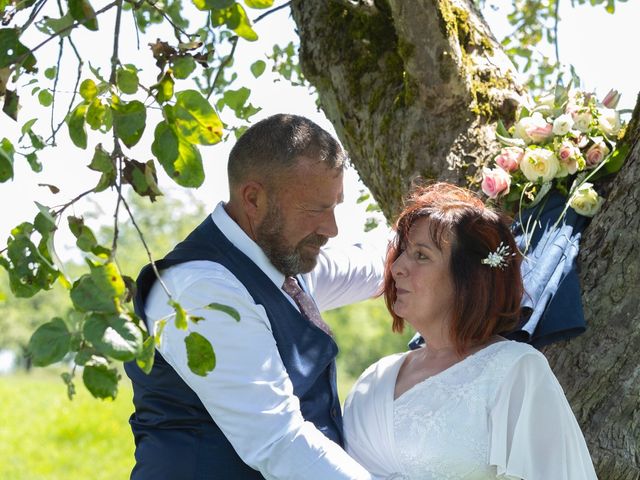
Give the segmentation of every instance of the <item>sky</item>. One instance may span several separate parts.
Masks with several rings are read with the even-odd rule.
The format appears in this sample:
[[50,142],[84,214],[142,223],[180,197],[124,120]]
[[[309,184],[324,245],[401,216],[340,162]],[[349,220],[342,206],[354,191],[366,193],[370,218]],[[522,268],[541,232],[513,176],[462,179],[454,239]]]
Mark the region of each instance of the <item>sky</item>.
[[[596,92],[600,98],[612,87],[622,92],[621,108],[633,109],[640,86],[640,70],[630,53],[640,42],[640,29],[636,28],[640,15],[640,0],[629,0],[628,3],[618,4],[616,15],[608,15],[602,6],[594,7],[588,5],[572,8],[567,0],[562,3],[559,33],[561,60],[573,65],[583,81],[583,87]],[[42,174],[34,175],[22,157],[16,157],[14,180],[0,185],[0,248],[4,247],[11,228],[24,220],[32,220],[36,212],[34,200],[50,207],[64,203],[97,182],[99,176],[85,167],[91,157],[93,144],[104,139],[89,134],[89,148],[85,151],[73,147],[64,126],[58,134],[59,146],[40,155],[44,168]],[[278,112],[296,113],[310,118],[330,132],[335,133],[331,124],[316,107],[313,95],[305,88],[291,86],[268,71],[257,80],[248,75],[241,76],[241,84],[252,89],[251,102],[263,109],[252,118],[256,121]],[[288,9],[282,9],[254,26],[261,39],[256,43],[240,42],[236,55],[236,65],[239,71],[248,72],[248,66],[256,60],[265,58],[275,42],[283,46],[295,38],[294,23],[289,17]],[[212,208],[218,202],[227,198],[226,159],[234,139],[232,135],[228,141],[201,150],[205,166],[206,179],[203,185],[194,191],[196,197]],[[349,170],[345,182],[345,203],[336,210],[342,241],[351,241],[366,237],[362,227],[365,220],[364,205],[355,202],[363,187],[354,171]],[[123,63],[134,63],[149,75],[147,84],[151,84],[157,71],[149,60],[147,42],[156,38],[153,33],[142,39],[138,50],[132,19],[126,15],[123,19],[123,40],[120,47],[120,56]],[[29,118],[39,118],[34,130],[47,138],[49,121],[44,110],[28,98],[30,86],[21,90],[23,104],[18,125],[4,115],[0,119],[0,137],[17,138],[20,126]],[[101,66],[106,77],[112,44],[99,34],[86,31],[78,43],[81,54],[90,60],[93,66]],[[498,40],[511,30],[505,18],[511,2],[507,0],[486,0],[485,16]],[[93,202],[81,202],[73,211],[77,216],[89,211],[96,212],[106,221],[111,221],[115,194],[107,192],[98,195]],[[148,126],[142,141],[134,148],[132,157],[144,162],[152,157],[150,150],[153,128],[159,118],[148,120]],[[70,97],[77,69],[66,56],[64,61],[73,73],[60,84],[62,104]],[[58,234],[57,249],[64,260],[65,245],[73,244],[71,234],[63,227]],[[57,52],[54,41],[44,52],[41,69],[53,65]],[[177,189],[165,175],[160,174],[160,186],[167,195],[174,195]],[[37,183],[53,184],[61,189],[61,193],[54,195]],[[387,232],[380,228],[368,235],[384,236]],[[109,18],[101,19],[101,28],[109,29]],[[33,45],[39,40],[35,38],[23,40],[28,45]],[[223,120],[230,112],[221,111]]]

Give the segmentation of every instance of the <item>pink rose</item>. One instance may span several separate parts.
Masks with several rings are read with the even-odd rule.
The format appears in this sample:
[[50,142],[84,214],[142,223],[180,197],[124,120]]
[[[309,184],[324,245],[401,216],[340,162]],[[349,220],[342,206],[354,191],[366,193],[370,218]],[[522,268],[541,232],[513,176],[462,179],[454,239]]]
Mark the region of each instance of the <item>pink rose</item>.
[[577,160],[580,155],[580,151],[572,142],[568,141],[563,141],[560,145],[557,151],[557,156],[560,163],[561,169],[561,173],[574,174],[578,168],[578,164]]
[[585,158],[587,167],[593,168],[602,162],[607,155],[611,152],[604,142],[600,140],[595,143],[589,148],[585,154]]
[[483,178],[481,186],[482,190],[489,198],[494,199],[501,195],[507,194],[509,191],[511,180],[510,176],[506,171],[501,168],[490,169],[485,167],[483,170]]
[[548,123],[539,112],[535,112],[529,117],[523,117],[516,123],[514,131],[515,136],[524,140],[527,144],[534,143],[541,143],[548,139],[553,133],[553,125]]
[[524,150],[519,147],[505,147],[495,159],[496,164],[500,167],[507,172],[512,172],[518,169],[519,163],[522,158],[524,154]]

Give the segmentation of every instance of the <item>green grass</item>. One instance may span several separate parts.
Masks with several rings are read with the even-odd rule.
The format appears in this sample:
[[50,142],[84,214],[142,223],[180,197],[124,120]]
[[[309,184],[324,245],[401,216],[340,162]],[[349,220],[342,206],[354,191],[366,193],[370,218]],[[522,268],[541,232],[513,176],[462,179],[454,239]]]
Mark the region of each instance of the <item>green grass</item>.
[[21,374],[0,378],[0,480],[73,480],[77,479],[110,480],[128,479],[134,462],[134,444],[128,421],[133,408],[131,401],[132,391],[125,378],[120,382],[119,393],[116,401],[104,401],[93,399],[78,379],[77,394],[72,402],[68,400],[65,387],[59,377],[45,370],[37,370],[32,374]]

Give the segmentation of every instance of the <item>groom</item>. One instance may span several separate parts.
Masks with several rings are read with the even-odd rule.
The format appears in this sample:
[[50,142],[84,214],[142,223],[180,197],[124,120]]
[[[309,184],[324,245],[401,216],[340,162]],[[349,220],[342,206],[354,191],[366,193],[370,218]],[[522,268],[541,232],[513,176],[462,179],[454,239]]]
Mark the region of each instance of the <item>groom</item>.
[[[342,421],[336,386],[335,358],[338,347],[317,309],[333,308],[374,296],[381,283],[384,252],[368,252],[359,246],[347,251],[320,248],[338,233],[333,210],[343,199],[343,171],[347,157],[335,139],[309,119],[280,113],[251,126],[239,139],[230,154],[228,166],[230,201],[218,204],[211,215],[157,265],[163,281],[158,283],[149,265],[142,270],[137,282],[136,310],[153,333],[156,321],[172,313],[166,291],[188,311],[204,319],[188,327],[208,339],[216,352],[216,368],[204,378],[193,373],[188,366],[184,339],[188,333],[167,322],[151,374],[145,375],[132,361],[124,367],[133,384],[135,412],[130,420],[136,443],[136,464],[130,477],[135,480],[248,479],[369,479],[369,474],[342,450]],[[212,303],[228,305],[239,311],[239,321],[222,311],[201,309]]]

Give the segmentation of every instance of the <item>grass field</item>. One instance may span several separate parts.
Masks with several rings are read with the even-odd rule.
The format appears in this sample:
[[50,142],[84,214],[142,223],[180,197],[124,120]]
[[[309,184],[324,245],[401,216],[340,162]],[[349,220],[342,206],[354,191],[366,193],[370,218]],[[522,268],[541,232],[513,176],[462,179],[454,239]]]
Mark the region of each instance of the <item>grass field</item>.
[[133,463],[133,439],[128,423],[128,418],[132,410],[131,391],[127,381],[121,381],[118,397],[115,401],[102,401],[92,398],[81,383],[77,384],[77,394],[73,401],[69,401],[66,395],[66,388],[58,376],[38,368],[33,374],[26,375],[0,376],[0,479],[5,480],[123,480],[128,479]]

